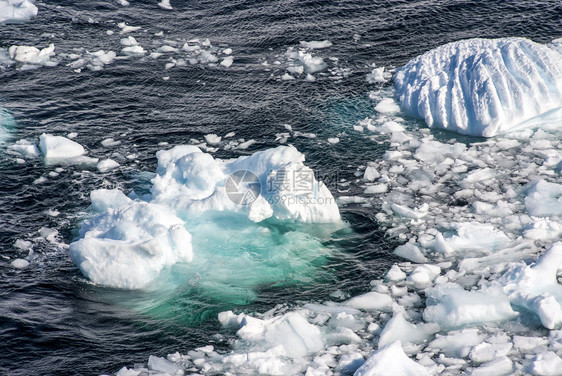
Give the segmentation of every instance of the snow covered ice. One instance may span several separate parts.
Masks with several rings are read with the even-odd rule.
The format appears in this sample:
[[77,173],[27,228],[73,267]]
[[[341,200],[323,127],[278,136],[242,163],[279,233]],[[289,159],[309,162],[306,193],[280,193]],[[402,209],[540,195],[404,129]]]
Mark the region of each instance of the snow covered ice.
[[20,22],[27,21],[37,15],[38,10],[36,6],[31,1],[27,0],[0,0],[0,23],[7,22]]
[[442,128],[469,135],[489,137],[522,127],[536,125],[531,119],[543,116],[552,117],[550,121],[559,123],[562,118],[562,56],[559,52],[547,45],[542,45],[523,38],[505,38],[501,39],[471,39],[447,44],[430,51],[414,59],[398,71],[395,77],[395,84],[401,104],[406,111],[425,120],[428,126]]

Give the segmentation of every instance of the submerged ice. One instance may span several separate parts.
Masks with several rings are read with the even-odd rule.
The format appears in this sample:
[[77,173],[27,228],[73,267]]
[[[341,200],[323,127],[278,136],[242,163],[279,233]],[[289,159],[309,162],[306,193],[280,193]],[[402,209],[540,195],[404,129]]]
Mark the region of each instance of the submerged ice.
[[[224,161],[212,157],[195,146],[182,145],[157,153],[158,165],[150,196],[147,200],[129,198],[118,190],[100,190],[92,192],[91,199],[94,216],[82,225],[79,239],[70,245],[71,258],[87,278],[97,283],[114,287],[133,289],[145,287],[156,278],[164,267],[179,263],[188,263],[201,251],[205,257],[214,249],[208,237],[223,238],[212,233],[221,231],[221,225],[227,231],[235,222],[241,226],[233,234],[241,231],[248,238],[245,246],[227,238],[228,246],[239,247],[239,256],[244,258],[244,252],[253,252],[251,237],[243,232],[252,228],[259,239],[273,236],[272,229],[258,224],[266,220],[293,223],[341,223],[339,211],[334,199],[325,185],[315,179],[313,171],[304,164],[304,156],[293,147],[280,147],[259,152],[247,157]],[[60,144],[66,154],[74,150],[74,142],[66,139]],[[42,150],[58,150],[59,142],[50,148],[39,145]],[[296,232],[291,237],[307,242]],[[306,177],[306,181],[293,181],[298,177]],[[46,139],[52,143],[61,140]],[[246,175],[252,180],[243,180]]]
[[397,72],[395,79],[398,97],[404,109],[412,115],[423,118],[428,126],[446,129],[468,135],[489,137],[525,126],[536,126],[538,122],[549,123],[558,128],[562,117],[562,54],[553,46],[539,44],[523,38],[504,38],[502,39],[471,39],[450,43],[430,51],[412,60]]

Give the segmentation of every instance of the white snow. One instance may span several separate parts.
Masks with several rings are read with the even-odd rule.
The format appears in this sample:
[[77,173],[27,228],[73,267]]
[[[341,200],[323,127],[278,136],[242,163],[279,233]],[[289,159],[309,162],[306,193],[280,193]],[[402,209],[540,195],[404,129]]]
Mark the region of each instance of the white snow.
[[412,115],[422,117],[428,126],[442,128],[469,135],[489,137],[523,127],[537,125],[532,119],[547,115],[559,122],[562,117],[562,55],[548,46],[539,44],[523,38],[505,38],[501,39],[471,39],[447,44],[430,51],[412,60],[397,72],[394,80],[402,107]]

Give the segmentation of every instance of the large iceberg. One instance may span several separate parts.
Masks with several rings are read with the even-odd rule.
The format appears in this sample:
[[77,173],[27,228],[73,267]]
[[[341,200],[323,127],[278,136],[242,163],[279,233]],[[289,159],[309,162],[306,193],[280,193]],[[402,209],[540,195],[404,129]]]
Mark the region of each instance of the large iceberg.
[[550,123],[562,120],[562,54],[552,45],[543,45],[524,38],[504,38],[500,39],[470,39],[451,43],[441,46],[413,59],[396,73],[395,84],[402,107],[412,115],[423,118],[429,127],[441,128],[468,135],[490,137],[518,128],[536,126],[538,117]]
[[0,0],[0,23],[7,22],[13,22],[26,21],[37,15],[38,9],[33,3],[28,0]]
[[[334,199],[326,186],[315,179],[313,171],[303,164],[304,156],[291,146],[265,150],[246,157],[222,161],[202,152],[197,146],[180,145],[157,153],[158,165],[150,197],[143,199],[131,199],[118,190],[100,190],[92,192],[91,200],[96,216],[84,222],[80,231],[80,239],[70,245],[71,258],[85,276],[97,283],[113,287],[133,289],[145,287],[156,278],[164,267],[179,263],[191,262],[199,247],[215,247],[220,250],[224,245],[215,244],[206,237],[222,239],[221,228],[231,225],[224,221],[234,222],[239,228],[232,233],[251,227],[258,233],[248,237],[246,245],[239,245],[238,252],[242,252],[255,237],[275,235],[273,231],[254,225],[265,220],[306,223],[335,223],[337,228],[341,222],[339,211]],[[295,232],[292,237],[306,244],[311,243]],[[237,244],[231,237],[223,240],[229,244]],[[190,233],[194,234],[193,247]],[[279,242],[284,243],[285,235]],[[262,239],[264,245],[269,243]]]

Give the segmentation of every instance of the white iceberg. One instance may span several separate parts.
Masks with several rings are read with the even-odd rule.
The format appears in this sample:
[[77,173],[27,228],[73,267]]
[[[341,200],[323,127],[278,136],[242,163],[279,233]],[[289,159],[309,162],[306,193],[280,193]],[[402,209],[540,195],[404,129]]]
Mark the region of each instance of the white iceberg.
[[28,21],[33,17],[37,15],[38,10],[36,6],[29,0],[0,0],[0,23],[7,22],[17,22]]
[[[156,278],[164,267],[179,263],[190,263],[199,250],[201,254],[200,263],[212,251],[213,243],[209,238],[218,241],[222,239],[235,249],[227,263],[232,267],[241,263],[245,267],[237,266],[246,273],[240,279],[246,279],[252,268],[256,281],[269,281],[278,277],[277,272],[266,263],[269,252],[275,253],[280,263],[289,249],[298,249],[293,243],[321,250],[320,244],[304,233],[294,231],[278,236],[267,228],[253,223],[270,218],[292,222],[316,222],[341,224],[338,207],[326,186],[315,180],[312,170],[303,164],[304,156],[293,147],[280,147],[259,152],[250,156],[226,161],[215,159],[195,146],[180,145],[157,153],[158,165],[150,196],[144,201],[130,199],[118,190],[98,190],[91,193],[92,208],[98,215],[84,222],[80,231],[80,239],[70,245],[71,258],[87,278],[97,283],[120,288],[133,289],[145,287]],[[83,153],[81,146],[66,138],[43,135],[45,147],[39,146],[57,156]],[[244,249],[264,253],[265,265],[256,266]],[[106,159],[97,166],[102,171],[118,166]],[[222,283],[225,274],[217,269],[218,274],[213,276],[217,285]],[[225,228],[225,219],[242,227],[236,229]],[[234,239],[228,231],[241,232],[241,239]],[[197,236],[192,246],[191,236],[186,227]],[[310,257],[317,257],[318,253],[311,250]],[[229,278],[235,279],[236,273],[229,273]],[[220,250],[224,245],[215,244]],[[216,235],[222,229],[224,234]]]
[[504,38],[500,39],[470,39],[446,44],[415,58],[398,71],[395,77],[395,84],[402,107],[408,112],[424,119],[428,126],[445,129],[468,135],[490,137],[521,127],[537,125],[531,119],[539,117],[548,117],[552,120],[562,120],[562,55],[553,48],[522,38]]

